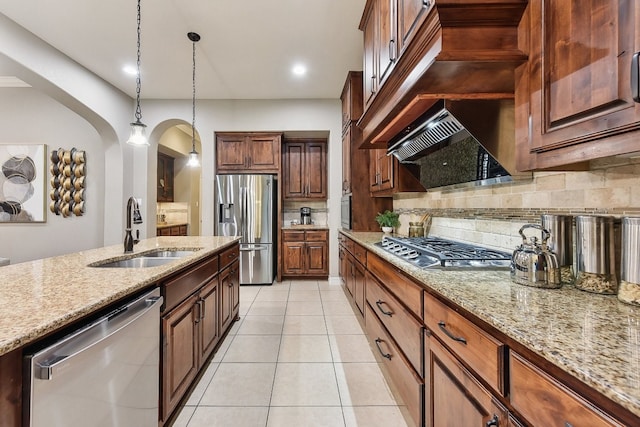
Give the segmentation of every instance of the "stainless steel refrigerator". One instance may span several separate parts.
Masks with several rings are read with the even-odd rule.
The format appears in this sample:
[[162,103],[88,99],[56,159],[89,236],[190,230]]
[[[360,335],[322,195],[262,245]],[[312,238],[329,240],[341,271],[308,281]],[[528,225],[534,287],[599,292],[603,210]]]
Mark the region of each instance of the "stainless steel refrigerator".
[[274,175],[237,175],[216,175],[215,234],[222,236],[240,236],[240,285],[257,284],[271,284],[275,276],[276,246],[276,220],[277,182]]

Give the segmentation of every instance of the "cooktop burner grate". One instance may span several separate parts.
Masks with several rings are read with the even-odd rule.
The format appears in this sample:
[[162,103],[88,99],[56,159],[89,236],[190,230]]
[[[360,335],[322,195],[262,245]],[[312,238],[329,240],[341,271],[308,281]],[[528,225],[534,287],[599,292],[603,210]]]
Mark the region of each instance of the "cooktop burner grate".
[[421,268],[440,267],[457,267],[496,268],[501,269],[510,267],[511,254],[474,245],[434,237],[414,238],[396,236],[392,237],[385,236],[380,243],[375,244],[392,253]]

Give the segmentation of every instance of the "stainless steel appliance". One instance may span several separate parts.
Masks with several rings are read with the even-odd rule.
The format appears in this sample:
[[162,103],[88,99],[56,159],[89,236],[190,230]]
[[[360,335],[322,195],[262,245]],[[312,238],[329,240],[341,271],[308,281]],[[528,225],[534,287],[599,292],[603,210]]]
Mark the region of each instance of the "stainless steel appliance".
[[163,299],[158,288],[150,292],[63,337],[46,348],[25,356],[26,385],[29,387],[25,404],[25,425],[33,427],[63,427],[106,426],[158,427],[159,373],[159,329],[160,309]]
[[[560,270],[556,255],[548,249],[547,243],[550,237],[549,231],[537,224],[526,224],[520,228],[519,233],[522,238],[522,243],[513,253],[511,267],[511,278],[513,282],[528,286],[543,288],[559,288],[562,284],[560,278]],[[528,242],[524,232],[527,229],[536,229],[542,232],[542,239],[541,244],[538,244],[538,237],[532,236]]]
[[511,254],[482,247],[435,237],[411,237],[385,236],[376,245],[414,265],[421,268],[479,268],[510,269]]
[[351,213],[352,213],[351,207],[352,197],[351,195],[343,195],[341,201],[341,226],[343,229],[350,230],[352,229],[352,217]]
[[240,284],[272,284],[275,275],[276,219],[277,182],[274,175],[216,175],[216,193],[215,234],[222,236],[240,236]]
[[300,223],[306,225],[311,224],[311,208],[309,207],[302,207],[301,209],[300,207],[300,212],[301,218]]

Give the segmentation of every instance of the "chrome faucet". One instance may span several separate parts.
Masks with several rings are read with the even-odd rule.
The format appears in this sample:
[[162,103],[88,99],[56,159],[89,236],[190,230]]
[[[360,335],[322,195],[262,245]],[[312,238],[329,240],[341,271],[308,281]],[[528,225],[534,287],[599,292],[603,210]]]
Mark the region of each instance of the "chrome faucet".
[[133,224],[142,224],[143,220],[140,212],[138,202],[134,197],[129,197],[127,204],[127,216],[126,233],[124,241],[124,252],[129,253],[133,252],[133,246],[139,242],[139,230],[136,230],[136,239],[134,239],[131,232],[132,230],[131,220],[132,216],[132,208],[133,210]]

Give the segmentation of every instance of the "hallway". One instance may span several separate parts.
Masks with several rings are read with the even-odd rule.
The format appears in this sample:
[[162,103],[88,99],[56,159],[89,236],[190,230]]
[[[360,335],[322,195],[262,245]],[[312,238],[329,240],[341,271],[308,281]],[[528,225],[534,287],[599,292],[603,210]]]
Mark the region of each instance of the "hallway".
[[326,281],[284,281],[270,286],[242,286],[240,290],[240,321],[236,323],[216,354],[174,423],[173,427],[286,427],[295,426],[358,427],[403,427],[407,425],[395,400],[380,370],[360,324],[341,286],[330,284]]

